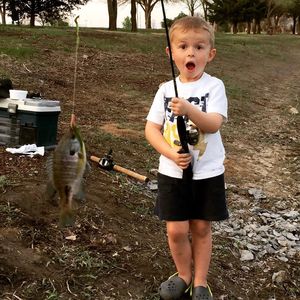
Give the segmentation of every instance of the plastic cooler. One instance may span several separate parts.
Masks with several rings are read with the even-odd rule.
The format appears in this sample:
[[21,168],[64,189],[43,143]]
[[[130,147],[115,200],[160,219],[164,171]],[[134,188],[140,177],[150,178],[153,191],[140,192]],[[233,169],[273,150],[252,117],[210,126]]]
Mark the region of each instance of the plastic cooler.
[[35,144],[38,146],[53,147],[56,145],[56,141],[58,117],[61,110],[60,108],[59,101],[39,99],[32,99],[28,98],[23,100],[15,100],[8,98],[4,99],[0,99],[0,145],[19,146],[27,144]]

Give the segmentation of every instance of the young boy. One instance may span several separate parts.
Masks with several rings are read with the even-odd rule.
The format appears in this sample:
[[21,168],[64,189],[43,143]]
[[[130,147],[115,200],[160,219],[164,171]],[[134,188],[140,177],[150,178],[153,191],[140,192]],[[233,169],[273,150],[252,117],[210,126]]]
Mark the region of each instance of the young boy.
[[[204,72],[206,65],[214,59],[216,52],[214,45],[214,33],[212,27],[205,21],[198,17],[185,17],[174,22],[170,29],[170,40],[173,59],[179,71],[179,75],[176,79],[179,97],[175,98],[173,81],[166,82],[159,87],[148,115],[145,131],[146,138],[153,147],[161,154],[160,159],[158,179],[158,196],[155,211],[159,218],[166,221],[169,247],[178,272],[160,285],[159,292],[161,299],[178,299],[191,288],[193,300],[212,299],[212,294],[207,283],[207,276],[211,258],[212,244],[211,221],[219,221],[228,218],[225,196],[224,179],[224,162],[225,153],[219,130],[223,122],[227,117],[227,100],[224,86],[222,81]],[[176,116],[183,116],[188,128],[192,128],[193,136],[189,145],[190,153],[181,153],[179,138],[176,125]],[[183,170],[187,168],[191,162],[193,170],[193,179],[187,184],[182,178]],[[170,48],[165,51],[170,55]]]

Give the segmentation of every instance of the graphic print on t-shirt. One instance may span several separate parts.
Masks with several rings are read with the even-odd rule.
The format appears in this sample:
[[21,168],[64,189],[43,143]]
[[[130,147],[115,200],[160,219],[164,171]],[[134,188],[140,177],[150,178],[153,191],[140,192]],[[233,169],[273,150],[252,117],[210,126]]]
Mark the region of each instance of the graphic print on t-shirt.
[[[169,97],[165,97],[164,100],[165,117],[164,126],[164,130],[163,135],[168,144],[173,148],[178,146],[180,140],[178,135],[176,117],[169,106],[170,102],[173,99]],[[191,97],[187,99],[190,103],[194,105],[199,107],[203,112],[207,112],[207,102],[209,97],[209,93],[207,93],[203,96],[199,97]],[[198,160],[204,154],[206,147],[207,142],[206,141],[206,135],[199,130],[199,138],[198,143],[194,146],[194,150],[199,150]],[[184,120],[186,124],[189,122],[189,119],[184,115]]]

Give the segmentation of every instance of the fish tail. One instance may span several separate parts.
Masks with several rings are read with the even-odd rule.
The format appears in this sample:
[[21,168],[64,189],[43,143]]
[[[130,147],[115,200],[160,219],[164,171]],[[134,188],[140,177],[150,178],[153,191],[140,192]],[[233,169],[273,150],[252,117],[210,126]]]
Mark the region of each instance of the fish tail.
[[72,199],[72,195],[71,188],[68,186],[66,186],[64,192],[63,197],[61,197],[60,202],[61,211],[60,212],[60,220],[59,222],[61,227],[68,227],[74,225],[75,219],[74,212],[73,212],[71,203]]
[[69,207],[65,207],[61,210],[60,214],[60,218],[59,223],[61,227],[68,227],[73,226],[75,221],[75,217],[73,212]]

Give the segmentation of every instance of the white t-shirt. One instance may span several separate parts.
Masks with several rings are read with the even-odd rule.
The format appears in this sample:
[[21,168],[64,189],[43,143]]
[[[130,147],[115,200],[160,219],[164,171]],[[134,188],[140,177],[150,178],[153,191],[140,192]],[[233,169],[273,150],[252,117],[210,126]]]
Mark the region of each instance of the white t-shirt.
[[[197,81],[185,83],[180,82],[179,77],[176,78],[176,82],[178,91],[178,97],[186,99],[201,110],[208,113],[212,112],[221,114],[227,120],[227,99],[223,82],[221,80],[206,73],[203,73],[202,77]],[[190,152],[193,157],[192,166],[193,164],[193,179],[203,179],[217,176],[224,173],[224,164],[225,152],[219,130],[215,133],[205,133],[200,132],[200,136],[197,145],[193,146],[189,145]],[[177,147],[175,142],[179,140],[176,123],[176,117],[168,106],[170,101],[175,95],[174,86],[173,81],[168,81],[160,86],[156,94],[148,115],[147,120],[163,126],[163,133],[164,137],[171,147]],[[159,173],[176,178],[182,178],[182,169],[177,166],[175,162],[162,155],[160,156]],[[185,123],[189,121],[185,116]]]

